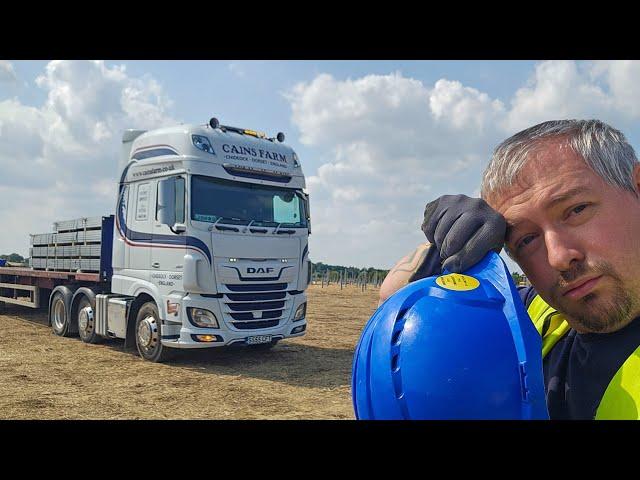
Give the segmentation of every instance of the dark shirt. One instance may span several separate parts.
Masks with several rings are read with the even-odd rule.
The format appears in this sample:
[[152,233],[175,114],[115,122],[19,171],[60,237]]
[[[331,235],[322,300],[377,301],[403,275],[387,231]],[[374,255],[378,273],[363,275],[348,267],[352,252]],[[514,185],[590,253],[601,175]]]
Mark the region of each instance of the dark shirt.
[[[593,419],[602,398],[610,382],[624,362],[640,346],[640,320],[636,319],[627,326],[615,332],[603,334],[588,333],[580,334],[571,329],[554,345],[543,361],[543,368],[547,406],[551,419]],[[520,295],[527,308],[536,295],[535,290],[531,287],[519,289]]]

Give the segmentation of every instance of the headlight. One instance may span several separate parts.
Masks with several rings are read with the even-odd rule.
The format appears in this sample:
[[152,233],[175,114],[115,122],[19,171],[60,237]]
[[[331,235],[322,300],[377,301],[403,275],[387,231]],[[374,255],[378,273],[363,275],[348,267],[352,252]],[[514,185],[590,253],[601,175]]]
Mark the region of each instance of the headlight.
[[211,154],[216,155],[212,147],[208,138],[203,136],[197,135],[192,135],[192,140],[195,147],[201,150]]
[[306,314],[306,307],[307,303],[305,302],[298,307],[295,313],[293,321],[295,322],[304,319]]
[[219,328],[219,325],[216,316],[211,312],[207,310],[196,308],[188,307],[187,311],[189,319],[193,324],[199,327],[206,328]]

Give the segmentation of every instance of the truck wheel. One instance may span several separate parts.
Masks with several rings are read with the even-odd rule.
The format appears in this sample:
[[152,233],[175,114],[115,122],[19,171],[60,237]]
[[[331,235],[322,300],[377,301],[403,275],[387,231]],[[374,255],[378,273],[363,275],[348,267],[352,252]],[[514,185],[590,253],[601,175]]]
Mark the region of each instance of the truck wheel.
[[163,346],[161,342],[161,324],[157,307],[154,302],[148,302],[143,304],[139,311],[136,319],[135,334],[136,346],[141,357],[152,362],[163,362],[169,358],[169,348]]
[[96,333],[95,314],[95,306],[87,296],[83,295],[77,307],[77,316],[78,332],[80,337],[83,342],[93,344],[98,343],[102,338]]
[[64,289],[56,290],[51,299],[50,309],[49,313],[51,326],[54,333],[59,336],[70,337],[73,333],[71,326],[71,321],[69,312],[71,300],[71,291],[65,288]]

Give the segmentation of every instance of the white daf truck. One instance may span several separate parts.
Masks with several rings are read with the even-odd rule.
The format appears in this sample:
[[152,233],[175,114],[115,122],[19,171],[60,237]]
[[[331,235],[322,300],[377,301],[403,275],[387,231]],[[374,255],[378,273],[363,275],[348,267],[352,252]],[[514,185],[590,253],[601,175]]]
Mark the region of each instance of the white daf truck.
[[285,144],[282,132],[270,139],[260,132],[221,125],[214,117],[206,125],[183,125],[150,131],[128,130],[123,134],[119,184],[115,214],[54,223],[55,233],[31,235],[30,268],[0,268],[0,301],[38,308],[47,301],[50,324],[55,334],[63,336],[79,335],[84,342],[95,343],[106,337],[125,339],[126,346],[136,346],[142,358],[156,362],[164,361],[173,348],[204,348],[239,344],[257,348],[269,348],[282,339],[304,335],[306,328],[306,290],[311,276],[307,237],[310,233],[309,202],[303,173],[296,153]]

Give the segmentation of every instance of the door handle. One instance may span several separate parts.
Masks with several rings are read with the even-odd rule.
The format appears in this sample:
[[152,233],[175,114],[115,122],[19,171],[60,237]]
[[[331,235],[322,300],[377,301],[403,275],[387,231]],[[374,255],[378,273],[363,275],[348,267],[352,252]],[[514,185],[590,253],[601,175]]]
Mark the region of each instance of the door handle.
[[160,263],[158,262],[154,262],[152,265],[153,268],[160,268]]

